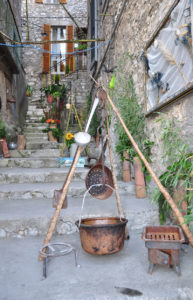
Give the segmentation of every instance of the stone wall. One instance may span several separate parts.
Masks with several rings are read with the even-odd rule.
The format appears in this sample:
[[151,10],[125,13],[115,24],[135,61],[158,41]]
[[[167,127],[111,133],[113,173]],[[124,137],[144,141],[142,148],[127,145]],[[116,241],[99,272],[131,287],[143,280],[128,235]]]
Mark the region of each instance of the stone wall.
[[[75,25],[71,19],[64,10],[60,4],[41,4],[35,3],[35,0],[28,0],[29,31],[30,40],[35,41],[42,41],[42,37],[43,27],[44,24],[49,24],[52,26],[56,25],[60,26]],[[36,45],[36,47],[41,49],[39,51],[32,48],[24,48],[24,66],[26,73],[26,78],[27,84],[33,87],[33,99],[40,99],[40,89],[42,86],[42,45]],[[85,0],[80,1],[76,0],[67,1],[66,7],[69,12],[73,16],[80,27],[87,27],[87,1]],[[23,24],[25,23],[26,11],[25,0],[22,0],[22,12]],[[26,26],[23,26],[23,38],[25,41],[26,35]],[[62,74],[61,77],[62,80]]]
[[[105,66],[109,69],[114,67],[126,76],[130,73],[133,77],[136,93],[140,103],[144,104],[145,100],[144,91],[144,75],[145,73],[143,64],[140,59],[142,51],[146,46],[153,34],[155,30],[166,15],[171,6],[174,2],[174,0],[165,0],[161,1],[155,0],[148,0],[133,1],[129,0],[127,3],[121,18],[113,40],[110,47],[105,60]],[[191,112],[193,109],[192,93],[182,99],[175,102],[162,110],[168,119],[174,118],[177,120],[181,121],[182,132],[188,139],[192,148],[193,145],[192,140],[193,128],[193,124]],[[114,28],[118,16],[124,1],[109,0],[104,2],[109,2],[108,8],[105,12],[105,17],[100,16],[100,21],[98,22],[99,30],[99,37],[105,37],[106,41],[108,41]],[[147,116],[147,124],[150,134],[150,138],[156,141],[152,151],[153,169],[159,174],[164,168],[161,159],[162,154],[161,139],[161,133],[156,122],[156,115]],[[98,79],[101,78],[105,85],[108,86],[112,73],[105,72],[105,68],[102,66]],[[105,50],[105,46],[101,49],[99,49],[99,59],[98,66]],[[98,14],[102,12],[100,4]],[[124,58],[126,53],[129,53],[129,57]],[[153,134],[152,129],[155,129]]]
[[[0,102],[1,100],[0,119],[4,120],[7,126],[7,134],[8,130],[12,137],[16,139],[17,133],[17,126],[22,127],[25,118],[25,114],[27,109],[27,105],[25,101],[25,82],[24,71],[22,67],[22,61],[19,61],[15,49],[17,48],[5,47],[1,47],[0,52]],[[1,13],[1,30],[6,34],[12,39],[17,39],[18,42],[21,37],[21,2],[18,0],[15,1],[11,0],[6,2],[2,2]],[[8,41],[1,38],[1,42],[5,43]],[[17,102],[15,104],[13,100]]]

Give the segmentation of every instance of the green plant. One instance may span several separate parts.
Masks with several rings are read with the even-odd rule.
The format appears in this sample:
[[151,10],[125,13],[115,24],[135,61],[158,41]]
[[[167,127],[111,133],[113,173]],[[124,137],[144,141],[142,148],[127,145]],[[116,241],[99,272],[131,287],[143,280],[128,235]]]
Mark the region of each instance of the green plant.
[[6,138],[6,126],[4,121],[2,120],[0,120],[0,138]]
[[71,145],[75,142],[74,137],[74,135],[69,132],[67,134],[66,132],[65,138],[65,142],[68,149],[69,149]]
[[[150,163],[151,146],[152,147],[154,143],[150,141],[146,133],[146,127],[145,118],[142,107],[138,102],[137,96],[136,96],[132,77],[130,74],[127,78],[123,78],[119,74],[118,79],[118,83],[116,79],[115,91],[117,83],[119,86],[119,91],[116,95],[116,104],[119,109],[120,113],[125,124],[128,129],[144,155]],[[121,124],[117,122],[116,127],[116,131],[118,135],[118,142],[116,146],[116,149],[120,156],[123,161],[123,151],[126,150],[129,154],[130,160],[133,161],[133,157],[137,155],[137,154],[130,141]]]
[[46,96],[51,95],[55,95],[55,97],[56,99],[58,95],[61,99],[64,99],[66,94],[66,88],[64,84],[63,85],[55,84],[51,84],[53,85],[49,85],[45,87],[40,88],[40,91],[45,92]]
[[57,105],[56,103],[52,103],[49,107],[46,107],[46,108],[42,106],[43,110],[44,116],[41,120],[42,123],[46,122],[47,119],[57,119]]
[[66,63],[65,73],[68,74],[70,73],[70,69],[68,65]]
[[32,92],[33,90],[31,86],[27,85],[26,90],[26,96],[28,96],[28,97],[32,95]]
[[[189,191],[188,189],[193,187],[193,166],[192,159],[193,153],[189,153],[189,147],[183,138],[179,127],[177,127],[174,120],[167,120],[165,114],[159,114],[160,116],[157,120],[157,122],[160,122],[161,132],[161,137],[163,150],[163,154],[162,159],[163,163],[169,165],[164,173],[161,174],[159,178],[164,187],[167,189],[171,196],[173,196],[177,186],[180,181],[185,190],[185,198],[188,203],[188,211],[185,220],[187,223],[193,220],[193,191]],[[157,202],[159,207],[160,223],[163,224],[166,220],[170,213],[171,209],[169,205],[162,194],[158,188],[155,188],[153,196],[153,200]],[[181,204],[179,202],[179,207]]]
[[50,128],[49,126],[41,131],[44,133],[49,133],[47,132],[52,131],[53,136],[58,139],[63,136],[63,130],[58,128]]
[[79,43],[78,46],[78,50],[83,50],[87,49],[87,44]]
[[[175,161],[172,165],[168,166],[166,171],[159,177],[159,179],[163,185],[167,189],[172,197],[174,193],[178,183],[180,180],[182,181],[181,186],[183,185],[186,192],[186,194],[185,198],[187,201],[189,205],[189,212],[191,216],[186,216],[186,219],[193,218],[193,214],[191,212],[191,208],[193,205],[193,191],[188,191],[188,188],[192,187],[192,179],[191,174],[193,170],[193,165],[191,159],[187,159],[193,155],[193,153],[188,154],[184,152],[179,160]],[[165,199],[163,195],[157,187],[153,196],[153,200],[157,202],[159,207],[160,223],[163,224],[166,220],[166,219],[169,215],[171,209],[169,205]]]
[[45,123],[47,119],[45,116],[43,118],[42,116],[41,123]]

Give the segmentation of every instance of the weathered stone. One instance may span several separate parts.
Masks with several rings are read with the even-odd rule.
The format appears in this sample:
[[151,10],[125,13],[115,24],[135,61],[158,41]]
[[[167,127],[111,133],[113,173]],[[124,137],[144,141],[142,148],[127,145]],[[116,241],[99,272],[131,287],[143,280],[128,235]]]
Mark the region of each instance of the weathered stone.
[[[71,20],[63,8],[60,4],[37,4],[34,0],[30,0],[28,3],[28,14],[33,16],[35,19],[35,26],[29,24],[30,32],[30,40],[38,41],[42,41],[43,26],[48,23],[52,26],[61,26],[74,25],[73,20]],[[33,99],[40,99],[41,94],[40,89],[42,86],[42,52],[37,49],[27,48],[23,48],[23,54],[24,66],[26,73],[26,79],[27,83],[31,85],[33,89]],[[80,27],[85,28],[87,27],[87,0],[78,1],[76,0],[72,0],[65,5],[67,9],[75,18]],[[87,82],[88,79],[87,72],[84,71],[77,74],[67,76],[67,79],[63,79],[61,74],[61,83],[71,81],[72,86],[72,90],[81,90],[82,95],[81,100],[86,105],[86,97],[89,86],[86,83],[82,84],[82,82]],[[26,15],[26,1],[22,0],[22,16]],[[24,29],[23,34],[23,39],[26,40],[26,32]],[[83,88],[83,85],[88,87],[86,89]],[[73,99],[75,94],[72,94]],[[33,29],[32,31],[31,26]]]
[[[137,95],[139,103],[145,105],[145,101],[144,80],[145,72],[143,64],[140,58],[142,52],[146,47],[147,43],[150,39],[166,15],[174,1],[162,0],[164,1],[154,0],[147,1],[144,0],[140,1],[129,1],[124,10],[113,39],[112,46],[108,51],[104,63],[108,69],[110,69],[116,66],[115,73],[127,79],[129,75],[132,75],[134,82],[135,91]],[[193,147],[193,141],[192,137],[193,133],[193,123],[192,112],[193,108],[192,93],[175,102],[162,110],[166,115],[169,121],[172,118],[181,122],[182,132],[183,136],[188,138],[188,141],[190,145],[190,152]],[[161,131],[156,121],[159,116],[155,114],[146,118],[150,140],[156,142],[152,149],[152,167],[159,176],[166,168],[161,160],[163,153],[161,137]],[[118,17],[123,1],[119,0],[112,0],[105,11],[106,15],[101,17],[101,22],[98,23],[98,36],[105,36],[107,40],[110,38],[116,21]],[[97,80],[101,79],[105,86],[108,86],[111,79],[112,75],[105,72],[103,66]],[[100,64],[104,53],[104,49],[100,48],[98,50],[98,67]],[[115,163],[120,167],[120,160],[116,153],[115,146],[113,150],[115,154]],[[114,119],[112,118],[111,127],[117,127]],[[113,145],[116,144],[116,140],[113,134]],[[116,92],[114,91],[113,95],[116,99]],[[125,57],[127,53],[129,53],[129,57]],[[103,8],[99,5],[99,10]]]

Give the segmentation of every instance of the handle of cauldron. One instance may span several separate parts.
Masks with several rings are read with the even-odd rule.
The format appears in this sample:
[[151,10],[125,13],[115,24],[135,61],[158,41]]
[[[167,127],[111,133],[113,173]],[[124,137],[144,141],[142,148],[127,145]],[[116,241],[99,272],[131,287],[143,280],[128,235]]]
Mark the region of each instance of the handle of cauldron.
[[[78,224],[78,228],[80,228],[82,213],[84,205],[85,199],[87,194],[90,190],[92,187],[97,186],[104,186],[104,185],[105,184],[93,184],[95,185],[91,185],[86,191],[84,194],[82,204],[81,211]],[[110,185],[106,184],[105,185],[105,186],[108,186],[110,188],[114,191],[114,187],[113,189]],[[119,215],[120,221],[122,221],[122,218],[120,214]]]
[[99,100],[99,99],[97,96],[94,100],[92,108],[90,113],[89,118],[86,125],[85,130],[86,134],[87,132],[91,122],[92,118],[97,106],[98,106]]

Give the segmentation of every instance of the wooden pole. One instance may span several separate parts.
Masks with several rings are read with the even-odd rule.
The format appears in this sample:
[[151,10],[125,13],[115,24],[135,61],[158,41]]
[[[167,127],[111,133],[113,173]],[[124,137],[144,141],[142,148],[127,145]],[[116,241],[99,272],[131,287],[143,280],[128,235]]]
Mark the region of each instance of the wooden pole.
[[140,150],[126,126],[119,113],[116,107],[108,94],[104,88],[103,88],[107,95],[107,99],[118,118],[120,122],[131,142],[136,151],[144,163],[151,176],[157,185],[159,189],[164,196],[166,200],[169,204],[173,211],[177,217],[181,226],[183,229],[192,247],[193,247],[193,236],[188,226],[185,222],[182,214],[178,208],[174,201],[168,192],[157,177],[153,171],[150,165]]
[[[115,174],[113,158],[111,146],[110,127],[109,129],[109,127],[108,114],[106,117],[107,129],[108,139],[109,155],[111,167],[113,180],[115,190],[117,205],[119,214],[121,218],[125,218],[123,208],[121,204],[119,192],[117,181]],[[106,114],[107,112],[107,107],[106,109]]]
[[[109,124],[106,103],[105,104],[106,114],[107,114],[106,118],[107,128],[108,140],[109,154],[111,166],[113,181],[114,186],[115,190],[116,199],[118,211],[121,218],[125,218],[125,214],[122,206],[121,203],[119,192],[118,184],[117,183],[117,179],[115,173],[113,157],[111,145],[111,140]],[[125,240],[129,239],[129,233],[127,225],[125,228]]]
[[[62,194],[57,206],[53,217],[51,221],[51,223],[44,241],[43,244],[44,245],[49,243],[52,237],[56,224],[58,218],[65,198],[71,181],[75,171],[77,163],[79,159],[81,153],[84,147],[78,146],[77,149],[72,165],[67,176],[65,184],[63,188]],[[44,258],[42,254],[39,255],[39,259],[41,262],[43,258]]]

